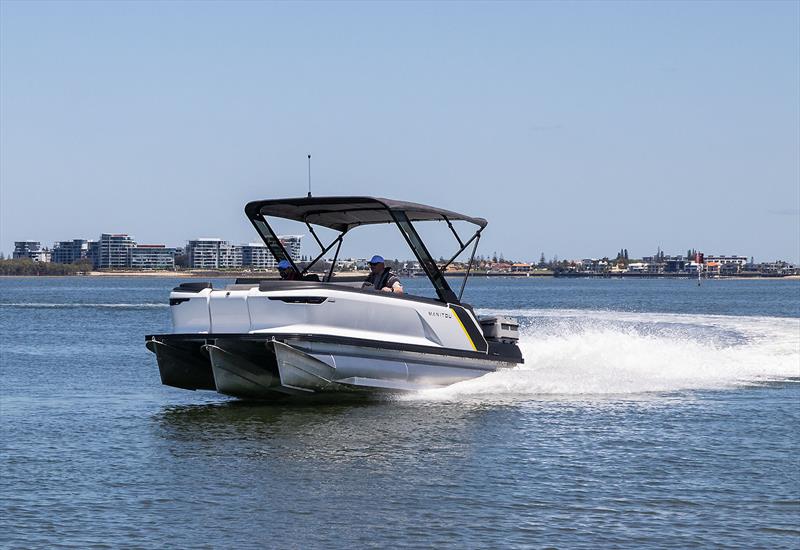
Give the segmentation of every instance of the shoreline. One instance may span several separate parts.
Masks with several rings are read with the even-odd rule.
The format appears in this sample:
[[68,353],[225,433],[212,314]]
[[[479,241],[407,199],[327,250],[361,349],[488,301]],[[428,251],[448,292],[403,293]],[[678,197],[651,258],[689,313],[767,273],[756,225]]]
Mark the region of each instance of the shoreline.
[[[175,278],[195,279],[200,278],[219,278],[278,279],[278,272],[187,272],[163,271],[133,272],[129,271],[109,272],[92,271],[88,273],[63,275],[0,275],[0,278],[56,278],[79,277],[106,277]],[[473,271],[469,276],[473,278],[492,277],[523,278],[596,279],[680,279],[693,280],[697,277],[683,275],[627,275],[621,274],[607,275],[585,274],[556,275],[552,273],[482,273]],[[731,275],[703,278],[702,281],[728,280],[800,280],[800,275],[776,275],[754,276],[749,274],[742,276]],[[334,274],[340,276],[367,276],[369,272],[343,272]],[[464,272],[444,273],[445,277],[464,277]],[[424,275],[420,276],[406,276],[400,275],[401,279],[425,279]]]

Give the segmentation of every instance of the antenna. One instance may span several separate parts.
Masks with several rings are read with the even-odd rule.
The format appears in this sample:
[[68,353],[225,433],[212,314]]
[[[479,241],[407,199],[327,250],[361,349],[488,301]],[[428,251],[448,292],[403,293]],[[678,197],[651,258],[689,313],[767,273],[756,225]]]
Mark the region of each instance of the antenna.
[[310,198],[312,197],[311,188],[311,154],[308,154],[308,197]]

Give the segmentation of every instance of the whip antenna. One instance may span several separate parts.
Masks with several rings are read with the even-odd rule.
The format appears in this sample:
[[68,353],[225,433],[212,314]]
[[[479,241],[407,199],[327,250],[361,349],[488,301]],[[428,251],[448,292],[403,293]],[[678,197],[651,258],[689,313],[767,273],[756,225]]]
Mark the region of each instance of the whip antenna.
[[312,195],[311,190],[311,154],[308,154],[308,196],[310,199]]

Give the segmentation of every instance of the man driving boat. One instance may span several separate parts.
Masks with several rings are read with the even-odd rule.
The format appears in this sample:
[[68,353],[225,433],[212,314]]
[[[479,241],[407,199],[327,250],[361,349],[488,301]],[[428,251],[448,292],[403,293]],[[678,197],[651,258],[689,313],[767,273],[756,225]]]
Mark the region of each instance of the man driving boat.
[[399,294],[403,294],[403,288],[398,277],[385,266],[384,258],[379,255],[374,255],[369,262],[371,272],[362,285],[362,289],[371,289],[386,292],[390,292]]
[[292,281],[301,279],[300,275],[297,272],[292,266],[289,261],[283,259],[278,264],[278,269],[281,279],[286,280]]

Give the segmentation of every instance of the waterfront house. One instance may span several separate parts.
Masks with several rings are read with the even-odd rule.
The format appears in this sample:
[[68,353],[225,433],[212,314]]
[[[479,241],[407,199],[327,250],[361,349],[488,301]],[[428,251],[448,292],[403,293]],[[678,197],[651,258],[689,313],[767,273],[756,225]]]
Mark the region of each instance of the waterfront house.
[[490,270],[493,272],[510,272],[512,265],[511,263],[503,262],[495,262],[490,265]]
[[685,258],[681,257],[673,257],[664,261],[664,273],[684,273],[687,262]]
[[720,275],[720,263],[717,261],[706,261],[704,265],[704,270],[707,274],[712,275]]
[[694,274],[696,275],[701,265],[702,264],[699,264],[694,261],[690,261],[685,265],[685,269],[686,273],[690,274]]
[[800,274],[800,270],[794,265],[784,261],[780,260],[773,262],[766,262],[758,264],[758,271],[765,274],[776,275],[793,275]]
[[734,274],[742,271],[748,262],[748,258],[744,256],[729,256],[723,255],[717,256],[709,255],[705,257],[706,264],[712,262],[719,264],[719,270],[728,272],[730,274]]
[[606,259],[602,259],[586,258],[581,260],[581,270],[596,273],[604,273],[610,271],[611,267],[609,261]]

